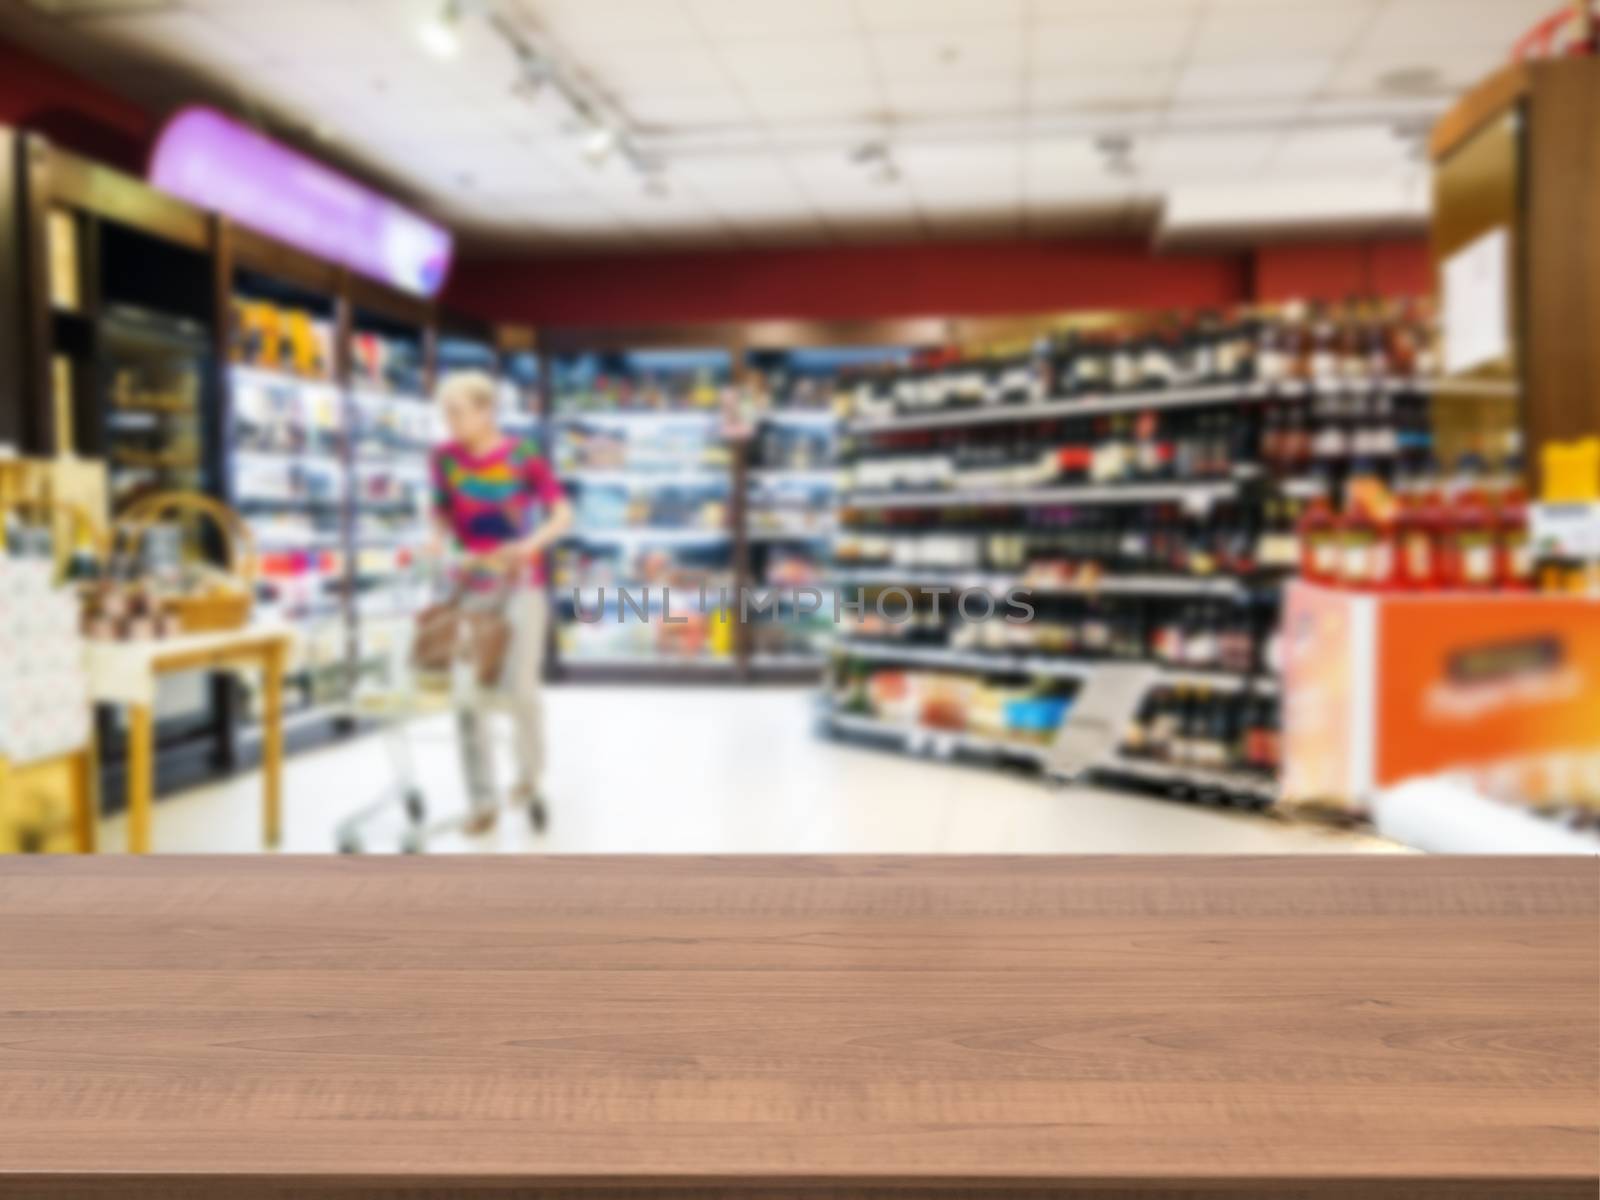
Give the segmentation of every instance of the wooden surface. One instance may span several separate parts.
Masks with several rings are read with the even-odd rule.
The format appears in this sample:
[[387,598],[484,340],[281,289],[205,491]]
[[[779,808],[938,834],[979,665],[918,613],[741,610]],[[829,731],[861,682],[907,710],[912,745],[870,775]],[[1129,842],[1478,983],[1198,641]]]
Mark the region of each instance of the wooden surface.
[[1038,1196],[1593,1197],[1598,1173],[1600,868],[1594,859],[1364,858],[639,858],[219,858],[0,860],[0,1195],[198,1197],[675,1195],[681,1197]]
[[[258,669],[261,673],[262,782],[263,790],[262,830],[265,847],[280,845],[283,765],[282,690],[289,644],[288,634],[280,632],[252,632],[245,629],[230,641],[227,634],[202,634],[193,639],[179,637],[169,648],[158,642],[150,644],[149,672],[154,676],[200,670]],[[154,705],[129,702],[127,795],[129,852],[142,854],[151,851],[154,801]],[[114,703],[114,697],[97,691],[91,670],[91,689],[99,700]]]
[[1537,449],[1552,440],[1572,441],[1600,432],[1600,143],[1600,58],[1583,58],[1540,64],[1532,79],[1524,188],[1526,196],[1525,339],[1525,445]]

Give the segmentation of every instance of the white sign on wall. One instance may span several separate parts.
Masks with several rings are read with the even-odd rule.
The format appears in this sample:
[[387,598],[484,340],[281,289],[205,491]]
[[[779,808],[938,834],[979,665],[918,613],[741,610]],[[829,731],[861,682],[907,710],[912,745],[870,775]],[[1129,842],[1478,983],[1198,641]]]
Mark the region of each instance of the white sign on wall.
[[1500,227],[1486,233],[1449,257],[1443,265],[1443,314],[1445,373],[1452,375],[1507,358],[1510,353],[1510,240],[1506,228]]

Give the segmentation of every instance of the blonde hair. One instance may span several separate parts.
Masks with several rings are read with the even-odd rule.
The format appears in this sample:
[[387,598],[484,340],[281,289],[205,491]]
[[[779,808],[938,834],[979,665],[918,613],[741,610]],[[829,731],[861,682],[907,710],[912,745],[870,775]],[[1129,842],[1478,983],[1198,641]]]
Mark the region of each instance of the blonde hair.
[[494,411],[497,399],[497,385],[491,376],[479,369],[453,372],[444,378],[437,391],[438,401],[444,405],[458,399],[468,402],[478,409]]

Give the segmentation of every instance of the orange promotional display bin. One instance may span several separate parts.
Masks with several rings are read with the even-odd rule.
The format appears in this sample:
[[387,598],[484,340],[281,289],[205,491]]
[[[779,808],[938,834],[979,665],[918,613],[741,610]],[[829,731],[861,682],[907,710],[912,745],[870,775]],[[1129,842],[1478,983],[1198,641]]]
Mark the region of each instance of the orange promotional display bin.
[[1331,805],[1365,814],[1377,793],[1412,779],[1461,775],[1486,792],[1531,806],[1600,809],[1600,597],[1517,593],[1362,594],[1297,583],[1290,587],[1285,616],[1283,797],[1287,803]]

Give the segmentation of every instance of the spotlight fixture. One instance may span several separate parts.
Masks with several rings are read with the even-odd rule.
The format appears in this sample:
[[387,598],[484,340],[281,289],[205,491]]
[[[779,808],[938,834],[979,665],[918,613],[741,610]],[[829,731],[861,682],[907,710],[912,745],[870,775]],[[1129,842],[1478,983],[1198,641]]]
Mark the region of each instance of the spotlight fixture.
[[1125,177],[1134,175],[1136,171],[1132,156],[1134,147],[1133,138],[1123,134],[1108,134],[1097,137],[1094,142],[1095,148],[1104,156],[1106,172],[1114,176]]
[[418,37],[423,47],[433,56],[443,59],[451,59],[459,55],[461,47],[460,27],[462,19],[461,0],[443,0],[442,7],[418,28]]
[[850,153],[850,161],[864,169],[869,180],[881,186],[890,186],[900,181],[901,174],[891,155],[889,145],[880,139],[860,144]]
[[584,135],[582,145],[584,155],[593,164],[597,166],[604,164],[617,146],[618,140],[617,132],[609,125],[597,124],[588,130]]

